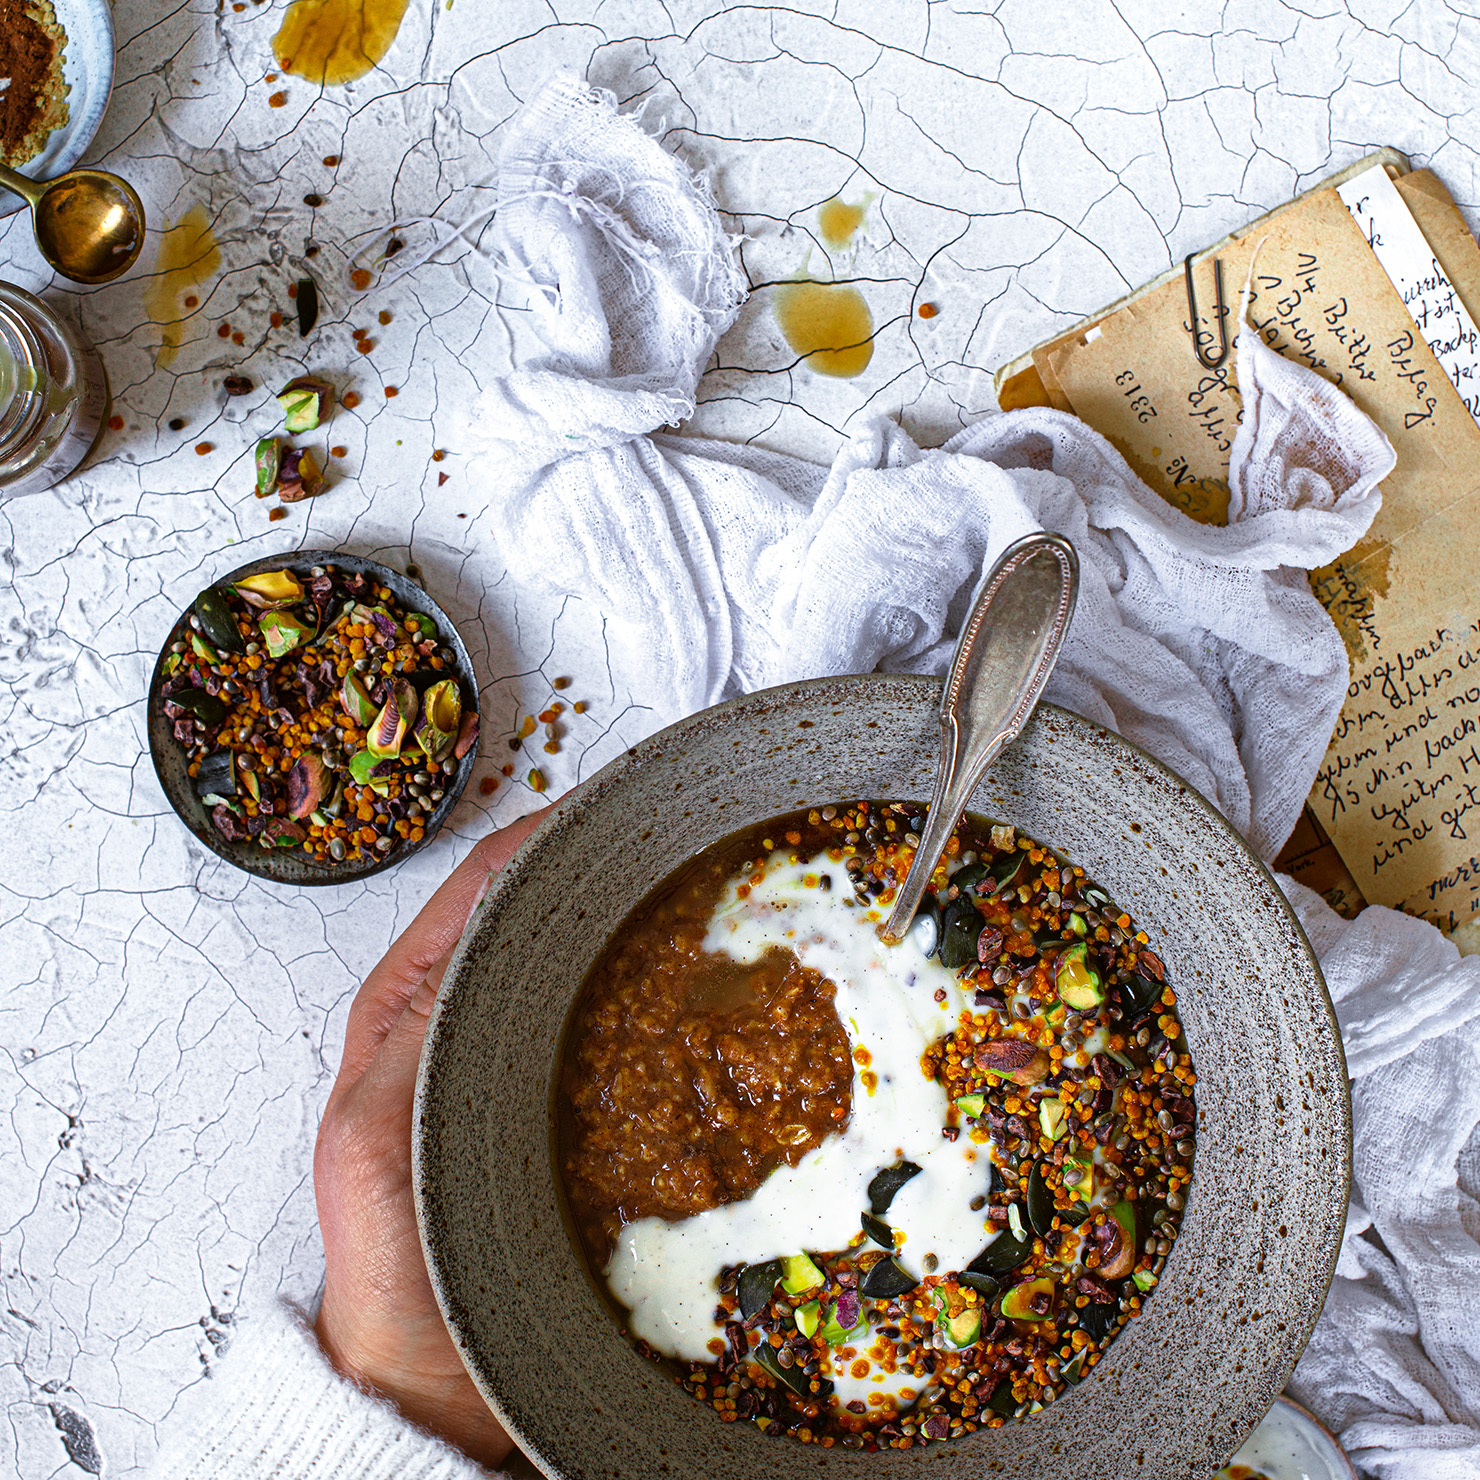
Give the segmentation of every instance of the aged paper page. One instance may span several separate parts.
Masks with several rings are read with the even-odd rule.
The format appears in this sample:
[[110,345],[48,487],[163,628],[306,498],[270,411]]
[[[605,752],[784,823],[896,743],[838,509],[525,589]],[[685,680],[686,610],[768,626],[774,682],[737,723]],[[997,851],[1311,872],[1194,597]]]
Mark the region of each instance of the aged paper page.
[[[1254,263],[1249,319],[1271,347],[1341,385],[1387,434],[1398,455],[1397,467],[1384,486],[1384,507],[1366,541],[1311,582],[1346,640],[1353,667],[1351,692],[1311,800],[1312,809],[1368,901],[1411,907],[1450,927],[1480,910],[1480,585],[1475,568],[1480,538],[1480,432],[1336,190],[1328,188],[1231,239],[1220,251],[1232,333],[1238,289]],[[1191,516],[1218,523],[1226,516],[1228,455],[1241,412],[1231,358],[1216,371],[1204,371],[1192,354],[1184,284],[1175,278],[1121,308],[1088,333],[1048,347],[1043,360],[1077,414],[1111,438],[1146,482]],[[1449,231],[1444,244],[1452,276],[1469,285],[1480,281],[1480,253]],[[1197,278],[1201,333],[1214,330],[1211,267],[1200,263]]]

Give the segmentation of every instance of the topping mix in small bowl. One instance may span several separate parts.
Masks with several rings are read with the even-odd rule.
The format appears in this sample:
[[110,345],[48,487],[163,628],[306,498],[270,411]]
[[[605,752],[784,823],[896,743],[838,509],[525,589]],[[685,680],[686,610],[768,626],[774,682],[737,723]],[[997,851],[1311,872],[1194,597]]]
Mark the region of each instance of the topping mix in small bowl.
[[150,742],[156,770],[176,812],[209,848],[238,867],[286,882],[330,883],[363,876],[397,861],[429,840],[454,805],[477,756],[477,690],[467,653],[449,621],[412,581],[375,562],[328,552],[304,552],[282,559],[254,562],[201,592],[177,622],[156,667],[150,693]]

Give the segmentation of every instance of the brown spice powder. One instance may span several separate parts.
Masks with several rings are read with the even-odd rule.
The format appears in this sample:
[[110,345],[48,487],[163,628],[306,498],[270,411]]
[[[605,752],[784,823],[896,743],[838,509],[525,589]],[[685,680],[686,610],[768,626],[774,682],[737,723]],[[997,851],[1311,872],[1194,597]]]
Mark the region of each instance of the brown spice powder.
[[44,145],[48,134],[67,120],[66,88],[62,74],[62,56],[66,38],[46,0],[0,0],[0,77],[11,79],[8,86],[0,90],[0,159],[15,168],[35,157]]

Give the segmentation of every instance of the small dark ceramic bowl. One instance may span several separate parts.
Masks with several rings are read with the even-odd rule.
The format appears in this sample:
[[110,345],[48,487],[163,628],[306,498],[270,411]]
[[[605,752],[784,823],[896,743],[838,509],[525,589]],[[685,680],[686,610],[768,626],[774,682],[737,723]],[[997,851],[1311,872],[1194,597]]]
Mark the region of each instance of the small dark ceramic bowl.
[[[281,883],[310,886],[348,883],[394,867],[431,843],[457,803],[476,762],[479,749],[475,743],[443,783],[444,797],[428,817],[421,841],[401,844],[384,859],[325,865],[310,861],[298,848],[264,851],[253,842],[229,843],[217,830],[188,773],[186,753],[175,739],[161,697],[165,662],[181,622],[188,617],[197,593],[192,593],[190,602],[175,619],[161,649],[150,682],[148,698],[148,733],[152,763],[166,798],[184,825],[206,848],[230,864],[256,876]],[[287,570],[306,579],[314,566],[332,565],[344,571],[363,574],[390,590],[402,611],[424,613],[436,622],[439,642],[455,654],[454,673],[465,701],[476,712],[478,684],[466,647],[449,618],[413,579],[373,560],[330,550],[307,550],[263,558],[235,568],[209,584],[221,586],[264,571]]]
[[940,1445],[871,1454],[769,1438],[749,1423],[725,1424],[630,1347],[609,1315],[568,1233],[554,1171],[552,1099],[566,1020],[589,966],[633,905],[686,858],[737,829],[794,809],[861,798],[927,799],[937,761],[939,680],[876,675],[820,680],[754,694],[689,718],[630,750],[557,805],[489,890],[460,945],[437,1001],[422,1057],[414,1120],[414,1183],[426,1260],[446,1321],[470,1373],[500,1420],[545,1473],[565,1480],[668,1475],[740,1480],[920,1470],[943,1480],[1000,1475],[1025,1480],[1206,1479],[1244,1440],[1281,1391],[1324,1304],[1344,1225],[1350,1173],[1350,1106],[1342,1047],[1330,1001],[1306,938],[1270,875],[1205,800],[1142,751],[1086,720],[1046,705],[974,795],[972,809],[1012,823],[1076,861],[1149,932],[1165,962],[1198,1073],[1198,1147],[1182,1230],[1156,1290],[1085,1380],[1037,1416]]

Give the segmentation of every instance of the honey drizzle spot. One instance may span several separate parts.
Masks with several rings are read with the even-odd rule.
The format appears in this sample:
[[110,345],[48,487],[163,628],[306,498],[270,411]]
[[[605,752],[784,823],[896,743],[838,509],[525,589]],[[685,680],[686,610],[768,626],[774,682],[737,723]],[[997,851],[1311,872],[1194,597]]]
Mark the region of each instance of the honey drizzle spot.
[[824,242],[829,248],[838,249],[847,245],[863,222],[866,208],[864,204],[848,205],[839,198],[834,198],[821,205],[818,214],[818,227]]
[[146,306],[149,318],[163,327],[162,341],[156,353],[158,368],[166,368],[175,360],[181,341],[181,326],[188,312],[181,306],[189,290],[203,284],[220,269],[222,258],[205,205],[197,203],[186,210],[175,225],[162,233],[152,281],[146,296]]
[[319,85],[339,85],[363,77],[384,58],[395,40],[407,8],[408,0],[293,0],[273,41],[273,52],[283,70]]
[[821,374],[842,378],[857,377],[869,364],[873,354],[873,318],[865,299],[854,287],[806,281],[779,285],[774,302],[776,320],[792,349]]

